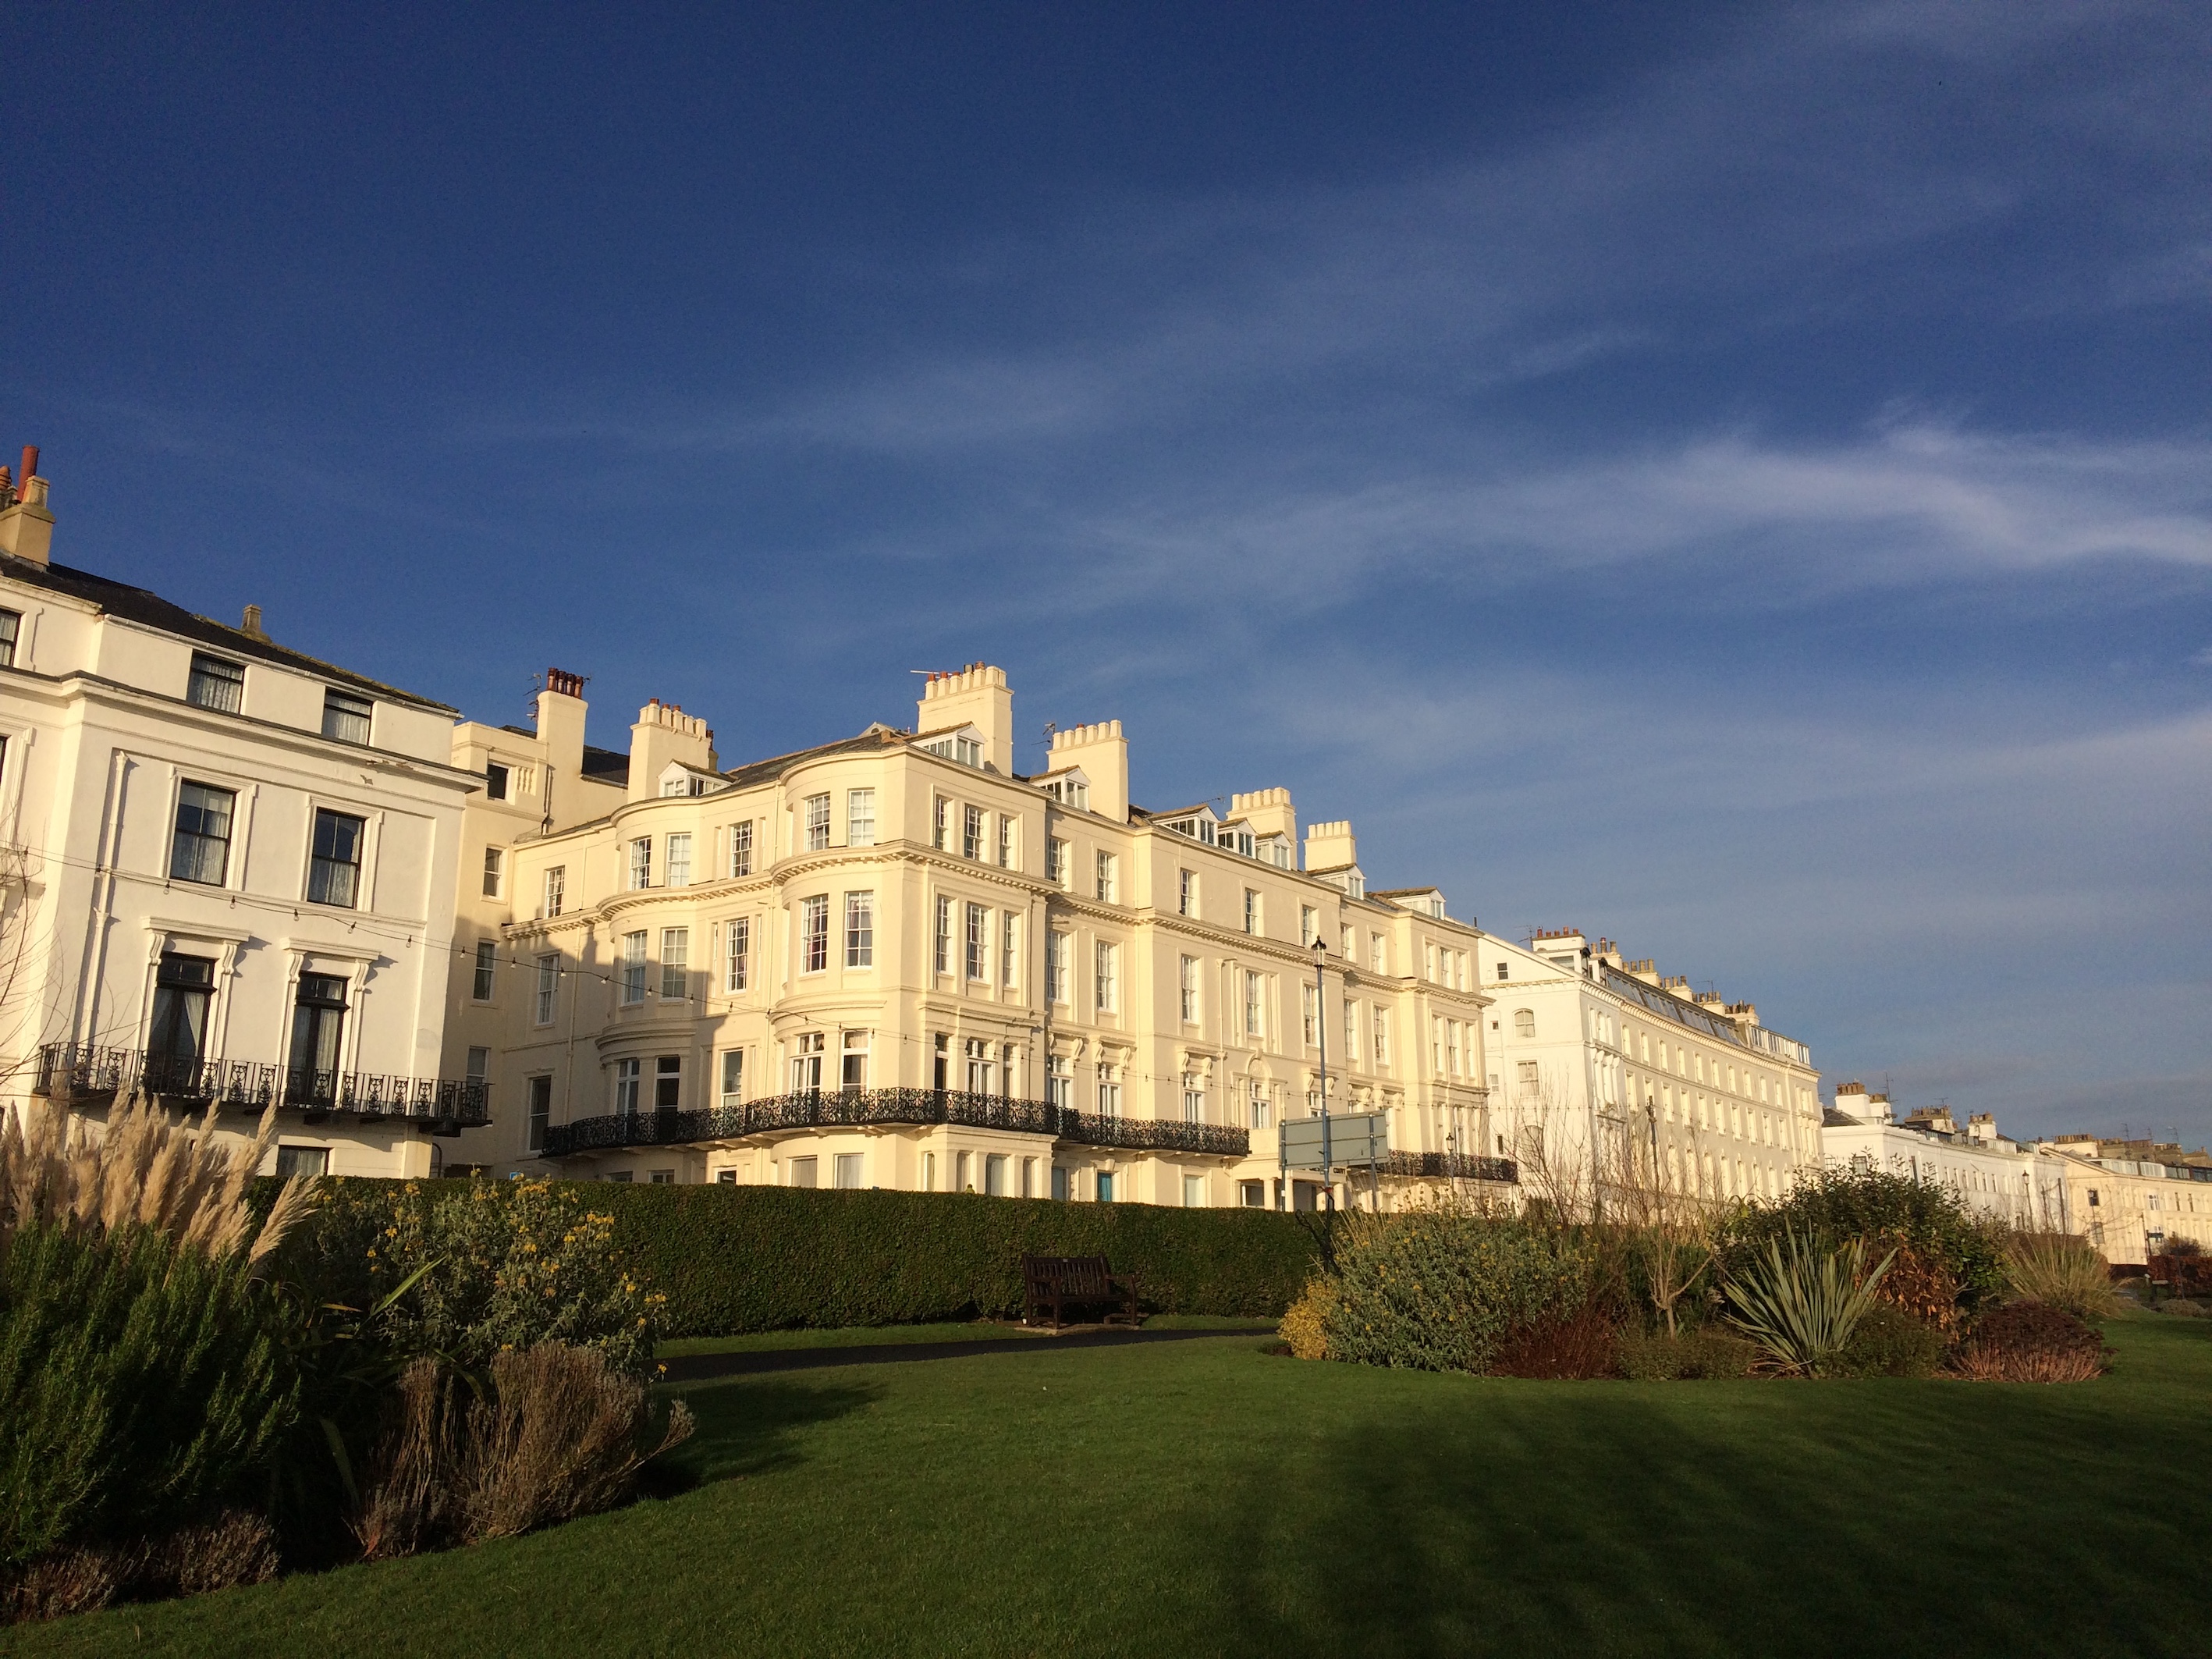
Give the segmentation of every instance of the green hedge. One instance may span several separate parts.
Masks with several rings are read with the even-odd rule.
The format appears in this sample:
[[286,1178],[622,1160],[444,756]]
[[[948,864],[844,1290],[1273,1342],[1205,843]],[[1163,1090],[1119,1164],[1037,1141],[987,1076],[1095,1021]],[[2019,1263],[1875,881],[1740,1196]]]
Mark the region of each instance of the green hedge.
[[[1179,1209],[1138,1204],[1075,1204],[964,1194],[825,1190],[748,1186],[574,1183],[590,1206],[616,1217],[616,1243],[652,1288],[667,1296],[660,1325],[664,1336],[720,1335],[780,1328],[865,1326],[1019,1314],[1023,1304],[1022,1255],[1105,1255],[1115,1272],[1136,1273],[1147,1311],[1279,1318],[1303,1287],[1320,1251],[1316,1218],[1245,1209]],[[300,1244],[332,1265],[359,1258],[356,1242],[326,1235]],[[333,1222],[351,1206],[330,1206]],[[425,1182],[425,1193],[451,1188]]]

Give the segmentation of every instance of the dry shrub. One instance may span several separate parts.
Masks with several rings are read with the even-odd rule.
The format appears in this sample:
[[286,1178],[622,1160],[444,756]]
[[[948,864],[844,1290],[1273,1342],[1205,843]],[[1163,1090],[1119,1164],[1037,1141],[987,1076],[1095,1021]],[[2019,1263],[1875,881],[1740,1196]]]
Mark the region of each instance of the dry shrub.
[[2021,1303],[1996,1310],[1985,1316],[1952,1353],[1949,1367],[1955,1375],[1970,1380],[2045,1382],[2082,1382],[2094,1378],[2108,1369],[2111,1354],[2099,1333],[2074,1316],[2056,1308]]
[[349,1523],[365,1559],[374,1560],[411,1554],[436,1542],[447,1529],[457,1436],[454,1383],[433,1358],[424,1358],[413,1361],[402,1374],[388,1401],[386,1428],[368,1470],[356,1512]]
[[1958,1279],[1942,1261],[1894,1237],[1872,1241],[1871,1259],[1878,1260],[1881,1251],[1894,1250],[1887,1270],[1875,1284],[1875,1299],[1899,1311],[1948,1338],[1955,1335],[1959,1328]]
[[1292,1356],[1303,1359],[1322,1359],[1328,1358],[1326,1324],[1334,1297],[1331,1283],[1326,1277],[1317,1274],[1288,1310],[1279,1327],[1279,1334],[1287,1345]]
[[187,1528],[150,1547],[133,1587],[134,1593],[149,1595],[191,1595],[234,1586],[262,1583],[275,1577],[279,1565],[275,1537],[269,1524],[260,1515],[233,1510],[208,1525]]
[[494,1358],[486,1398],[472,1398],[429,1358],[416,1360],[404,1373],[352,1528],[366,1559],[387,1559],[438,1546],[510,1535],[617,1506],[630,1498],[641,1464],[689,1438],[696,1425],[687,1405],[675,1401],[657,1442],[648,1444],[652,1402],[645,1385],[621,1374],[598,1351],[553,1342]]
[[0,1624],[30,1622],[93,1611],[117,1601],[162,1599],[264,1582],[276,1575],[279,1561],[273,1534],[265,1519],[246,1511],[230,1511],[204,1525],[191,1527],[156,1540],[67,1549],[0,1577]]
[[459,1474],[462,1530],[466,1540],[518,1534],[537,1527],[615,1507],[630,1496],[641,1463],[688,1438],[696,1426],[687,1405],[675,1401],[659,1444],[643,1449],[650,1403],[645,1386],[618,1373],[598,1351],[543,1342],[524,1351],[501,1354],[492,1362],[493,1398],[471,1406]]
[[0,1624],[27,1623],[68,1616],[107,1606],[121,1587],[121,1562],[112,1548],[72,1548],[7,1572],[0,1580]]
[[1617,1323],[1601,1300],[1593,1297],[1577,1310],[1521,1325],[1508,1333],[1488,1368],[1492,1375],[1539,1380],[1582,1380],[1620,1375]]
[[2169,1315],[2194,1318],[2203,1318],[2212,1313],[2212,1305],[2203,1301],[2183,1298],[2173,1298],[2162,1301],[2155,1304],[2157,1311]]

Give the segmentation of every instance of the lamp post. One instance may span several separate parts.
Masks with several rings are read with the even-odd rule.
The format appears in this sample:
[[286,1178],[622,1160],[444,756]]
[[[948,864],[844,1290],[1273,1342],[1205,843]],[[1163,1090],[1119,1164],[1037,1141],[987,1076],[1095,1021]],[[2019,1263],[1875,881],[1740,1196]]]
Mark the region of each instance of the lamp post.
[[[1333,1159],[1327,1086],[1326,1039],[1328,1023],[1326,1016],[1324,970],[1328,952],[1324,941],[1317,927],[1312,945],[1316,974],[1316,1042],[1320,1087],[1324,1208],[1334,1211]],[[1286,1200],[1290,1191],[1286,1178]]]

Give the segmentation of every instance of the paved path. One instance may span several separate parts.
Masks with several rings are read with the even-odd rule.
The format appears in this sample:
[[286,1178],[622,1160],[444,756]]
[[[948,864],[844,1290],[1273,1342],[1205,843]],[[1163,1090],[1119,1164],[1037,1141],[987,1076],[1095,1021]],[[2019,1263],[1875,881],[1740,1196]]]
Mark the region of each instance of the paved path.
[[1158,1330],[1104,1329],[1074,1332],[1061,1335],[972,1340],[753,1351],[674,1356],[665,1360],[663,1381],[674,1382],[808,1369],[937,1360],[985,1355],[1000,1356],[1227,1337],[1250,1338],[1267,1336],[1273,1328],[1256,1324],[1251,1328]]

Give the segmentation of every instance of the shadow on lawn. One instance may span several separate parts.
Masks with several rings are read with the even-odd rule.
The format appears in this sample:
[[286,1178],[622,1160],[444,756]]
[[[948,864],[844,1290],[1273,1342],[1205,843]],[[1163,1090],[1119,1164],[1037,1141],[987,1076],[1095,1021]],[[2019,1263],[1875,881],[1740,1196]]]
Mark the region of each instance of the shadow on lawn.
[[2125,1393],[2101,1382],[2057,1389],[1931,1382],[1620,1385],[1492,1382],[1462,1388],[1376,1423],[1316,1434],[1287,1423],[1282,1465],[1251,1470],[1191,1537],[1194,1563],[1216,1583],[1247,1651],[1270,1653],[1995,1653],[2188,1650],[2191,1613],[2154,1565],[2202,1534],[2209,1505],[2193,1495],[2159,1512],[2141,1499],[2212,1450],[2205,1429],[2162,1421],[2166,1443],[2153,1449]]
[[708,1483],[792,1467],[804,1460],[793,1443],[799,1431],[847,1415],[874,1403],[884,1392],[878,1384],[815,1383],[763,1378],[736,1383],[704,1384],[675,1391],[694,1412],[698,1426],[692,1438],[673,1452],[647,1465],[643,1488],[650,1496],[663,1497]]

